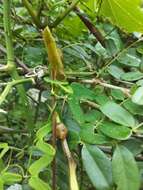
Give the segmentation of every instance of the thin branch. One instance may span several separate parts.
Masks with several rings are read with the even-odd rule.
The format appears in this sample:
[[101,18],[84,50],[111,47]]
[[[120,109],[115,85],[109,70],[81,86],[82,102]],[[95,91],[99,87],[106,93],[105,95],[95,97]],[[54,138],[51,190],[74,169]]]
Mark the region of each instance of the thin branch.
[[99,105],[94,102],[88,100],[84,100],[82,101],[88,105],[88,106],[93,108],[98,109],[100,108],[100,105]]
[[30,15],[31,16],[33,21],[36,26],[40,29],[42,28],[42,25],[38,16],[37,15],[36,11],[34,10],[32,6],[29,2],[28,0],[22,0],[23,4],[28,11]]
[[87,16],[87,15],[81,13],[81,10],[77,7],[75,7],[74,10],[81,20],[85,25],[91,33],[92,34],[94,35],[98,42],[99,41],[104,48],[105,46],[104,40],[105,40],[101,33],[100,32],[93,24]]
[[135,41],[129,45],[124,49],[118,52],[111,60],[107,61],[107,64],[106,62],[104,66],[98,73],[98,78],[109,66],[121,56],[125,53],[126,53],[128,49],[137,44],[138,42],[143,41],[143,38],[141,38]]
[[75,7],[79,2],[81,0],[74,0],[65,11],[65,12],[62,13],[50,26],[50,28],[54,28],[58,26],[56,25],[59,25],[64,19]]
[[121,90],[127,97],[131,97],[130,90],[131,89],[126,88],[113,85],[106,83],[103,81],[99,79],[87,79],[83,80],[80,80],[81,83],[92,84],[96,84],[94,85],[98,84],[106,88],[114,89],[119,90]]

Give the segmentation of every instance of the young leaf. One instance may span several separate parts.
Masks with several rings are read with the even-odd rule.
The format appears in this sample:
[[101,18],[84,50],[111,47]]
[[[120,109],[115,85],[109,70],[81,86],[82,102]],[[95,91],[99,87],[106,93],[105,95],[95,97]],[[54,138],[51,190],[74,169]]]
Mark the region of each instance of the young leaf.
[[107,103],[100,107],[100,109],[103,113],[105,115],[110,119],[115,122],[125,126],[131,127],[135,127],[136,122],[135,121],[134,117],[126,110],[119,105],[111,101],[108,101]]
[[35,176],[32,176],[29,181],[29,185],[35,190],[41,190],[39,189],[44,190],[51,190],[50,186],[42,180],[39,178]]
[[128,127],[120,125],[118,125],[114,123],[108,122],[104,122],[103,124],[99,126],[99,128],[101,132],[109,137],[119,140],[123,140],[127,139],[131,136],[132,132],[131,129],[128,128]]
[[112,176],[111,163],[110,161],[102,151],[95,146],[91,145],[84,145],[82,149],[82,158],[85,169],[90,179],[94,186],[97,190],[111,190],[112,182]]
[[9,147],[7,143],[0,143],[0,149],[2,149],[1,153],[0,154],[0,159],[4,156],[9,149]]
[[142,86],[138,88],[135,92],[132,97],[132,101],[137,104],[139,105],[143,105],[143,86]]
[[31,175],[29,180],[29,184],[33,189],[37,190],[41,189],[46,190],[46,189],[48,190],[50,189],[48,184],[43,181],[39,176],[40,172],[45,168],[51,163],[55,153],[55,149],[49,144],[45,142],[44,141],[44,137],[49,133],[51,129],[50,127],[50,123],[46,123],[48,124],[39,129],[36,135],[37,137],[37,141],[36,146],[43,154],[41,158],[37,160],[30,166],[28,170]]
[[0,176],[4,183],[5,184],[11,184],[15,182],[18,182],[22,180],[22,176],[18,174],[15,173],[5,172],[0,175],[2,176]]
[[38,148],[46,154],[44,155],[40,158],[40,159],[36,161],[30,166],[29,171],[31,175],[38,176],[38,175],[43,168],[44,168],[51,163],[52,160],[55,152],[53,148],[50,144],[44,143],[44,142],[40,140],[41,141],[38,141],[36,145],[37,147]]
[[47,123],[38,130],[36,134],[37,139],[42,140],[44,138],[45,134],[49,134],[47,133],[51,132],[51,123],[49,122]]
[[143,78],[143,73],[142,73],[138,71],[134,71],[132,72],[128,72],[121,75],[121,79],[127,81],[135,81]]
[[140,181],[139,172],[137,166],[137,165],[132,154],[128,149],[123,146],[117,146],[113,156],[112,164],[113,172],[113,179],[115,183],[117,186],[117,190],[139,190]]

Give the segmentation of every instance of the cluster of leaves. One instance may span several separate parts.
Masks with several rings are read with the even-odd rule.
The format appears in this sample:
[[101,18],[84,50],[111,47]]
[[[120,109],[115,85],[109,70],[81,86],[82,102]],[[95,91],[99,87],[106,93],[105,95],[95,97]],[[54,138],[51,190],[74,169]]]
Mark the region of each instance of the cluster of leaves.
[[[68,143],[71,150],[75,156],[77,164],[77,172],[79,185],[81,190],[89,190],[95,188],[98,190],[138,190],[143,188],[142,180],[143,170],[143,145],[142,141],[143,137],[142,121],[143,111],[143,70],[142,66],[143,52],[142,38],[139,32],[143,32],[142,16],[143,18],[142,5],[140,0],[129,1],[113,0],[100,1],[92,0],[87,0],[80,2],[79,6],[89,18],[100,32],[104,38],[105,46],[101,45],[89,31],[74,11],[71,11],[53,31],[57,43],[63,54],[65,70],[67,77],[67,82],[55,81],[50,79],[49,69],[47,69],[47,56],[40,33],[37,29],[23,4],[17,0],[13,0],[11,13],[14,45],[15,54],[18,59],[27,66],[30,72],[19,69],[20,76],[23,77],[38,75],[35,84],[25,83],[24,88],[26,92],[30,106],[29,116],[33,123],[32,128],[28,129],[26,120],[25,109],[23,109],[22,102],[15,88],[10,91],[6,99],[1,106],[0,115],[0,133],[2,134],[0,138],[2,151],[0,155],[0,189],[7,188],[10,184],[21,183],[23,190],[29,190],[32,188],[36,190],[42,190],[51,189],[51,171],[50,164],[56,152],[50,144],[51,140],[51,118],[52,112],[51,103],[53,92],[51,87],[54,85],[59,89],[56,95],[57,101],[56,109],[65,125],[68,129]],[[48,22],[49,26],[67,9],[69,5],[66,1],[59,0],[47,1],[35,0],[32,4],[34,10],[36,10],[43,23]],[[57,187],[62,190],[68,190],[69,188],[67,163],[63,154],[61,144],[57,142],[56,158],[57,162]],[[6,64],[6,56],[3,21],[0,16],[0,64]],[[1,86],[0,90],[3,91],[3,85],[12,79],[2,73],[0,76]],[[0,15],[3,15],[3,5],[0,3]],[[46,70],[45,77],[40,77],[40,73]]]

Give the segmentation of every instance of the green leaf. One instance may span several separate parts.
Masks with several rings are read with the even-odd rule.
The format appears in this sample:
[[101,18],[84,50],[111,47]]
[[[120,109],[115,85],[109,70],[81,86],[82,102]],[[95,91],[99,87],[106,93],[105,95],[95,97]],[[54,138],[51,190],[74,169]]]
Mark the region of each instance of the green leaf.
[[134,117],[126,110],[119,105],[111,101],[108,101],[107,103],[100,107],[100,109],[103,113],[105,115],[110,119],[115,122],[125,126],[131,127],[135,127],[136,122],[135,121]]
[[143,115],[143,106],[139,105],[138,106],[135,102],[134,104],[129,98],[127,101],[123,102],[123,106],[130,112],[135,115]]
[[41,141],[38,141],[36,145],[37,147],[38,148],[44,152],[44,153],[48,153],[44,155],[40,158],[40,159],[36,161],[29,167],[29,171],[32,175],[37,176],[38,176],[39,172],[48,165],[50,164],[53,159],[55,152],[53,147],[49,144],[45,143]]
[[56,80],[52,80],[47,77],[44,78],[44,79],[47,83],[54,84],[59,87],[64,91],[67,93],[73,94],[71,93],[73,93],[72,89],[68,84],[67,82],[63,82]]
[[95,100],[97,103],[97,104],[102,105],[103,105],[109,101],[110,101],[110,98],[103,93],[102,93],[98,95],[96,95]]
[[135,81],[143,78],[143,73],[142,73],[138,71],[134,71],[126,73],[125,73],[121,75],[121,79],[127,81]]
[[0,176],[4,183],[5,184],[9,185],[7,184],[13,184],[15,182],[20,182],[22,180],[22,176],[18,174],[15,173],[5,172],[0,175],[2,176]]
[[52,128],[51,130],[51,123],[49,122],[43,126],[37,131],[36,135],[37,139],[42,140],[44,136],[46,136],[50,131],[51,133]]
[[102,117],[102,113],[96,110],[88,110],[87,114],[86,112],[84,116],[86,122],[93,123],[95,123],[99,121]]
[[111,95],[117,100],[124,100],[125,96],[123,92],[121,90],[115,89],[111,89]]
[[139,67],[141,62],[141,60],[135,56],[134,56],[130,54],[126,54],[122,56],[118,59],[119,63],[121,63],[128,66],[133,67]]
[[139,105],[143,105],[143,86],[142,86],[138,88],[135,92],[132,97],[132,101],[137,104]]
[[82,131],[81,129],[80,135],[81,141],[85,143],[92,144],[98,144],[98,145],[102,144],[106,144],[110,142],[110,139],[109,139],[103,135],[95,133],[93,133],[95,132],[87,129],[83,129]]
[[118,125],[114,123],[108,122],[104,122],[103,124],[99,126],[99,128],[101,132],[109,137],[119,140],[123,140],[127,139],[131,136],[132,132],[133,131],[125,126],[119,125]]
[[121,78],[121,74],[122,75],[125,73],[122,68],[119,67],[115,65],[111,65],[108,70],[108,71],[114,78],[119,79]]
[[28,64],[28,66],[35,67],[41,64],[42,64],[43,57],[44,53],[44,51],[43,47],[42,47],[36,46],[38,47],[28,47],[24,48],[23,54],[24,58],[24,62]]
[[70,96],[72,97],[69,97],[68,101],[70,109],[72,113],[75,120],[80,123],[84,123],[85,119],[84,121],[84,114],[80,106],[79,100],[74,96]]
[[[71,17],[66,17],[63,22],[66,27],[66,33],[65,30],[63,31],[64,35],[68,35],[64,37],[67,37],[69,40],[69,38],[74,37],[80,36],[82,34],[82,30],[86,29],[84,25],[81,21],[79,17],[75,16],[73,17],[69,16]],[[61,33],[61,30],[60,31]]]
[[70,96],[68,100],[69,105],[74,118],[76,120],[80,123],[84,123],[85,120],[83,111],[81,107],[80,106],[80,100],[94,100],[95,98],[95,94],[89,89],[80,84],[76,83],[72,83],[71,86],[71,87],[73,90],[73,95]]
[[76,98],[81,99],[85,99],[94,100],[95,98],[95,94],[89,89],[83,85],[76,83],[72,83],[71,86],[73,90],[73,92],[76,97]]
[[141,139],[131,138],[125,141],[122,141],[122,145],[126,147],[130,152],[133,152],[131,153],[135,156],[139,154],[143,151],[142,142],[142,140]]
[[4,183],[2,179],[0,177],[0,189],[3,190],[4,187]]
[[0,154],[0,159],[4,156],[9,149],[9,147],[7,143],[0,143],[0,149],[2,149],[1,153]]
[[117,146],[114,153],[112,162],[113,174],[113,178],[114,182],[117,186],[117,190],[139,190],[140,180],[139,172],[137,166],[137,165],[132,154],[128,149],[123,146]]
[[112,23],[124,29],[129,32],[143,32],[143,21],[142,23],[143,17],[143,12],[141,8],[141,0],[135,0],[131,1],[127,0],[121,1],[123,0],[103,0],[101,6],[100,11],[100,15],[105,17],[109,19]]
[[85,169],[90,179],[94,186],[97,190],[111,190],[112,182],[112,176],[111,163],[108,157],[99,149],[95,146],[91,145],[84,145],[82,149],[82,158]]
[[[84,1],[85,4],[82,5],[82,3],[80,6],[82,10],[86,11],[88,15],[91,15],[89,16],[94,18],[95,16],[96,2],[95,0],[89,0],[91,1],[86,0],[88,1]],[[86,6],[85,5],[86,3]],[[88,7],[88,8],[87,9],[87,7]]]
[[51,190],[50,186],[42,180],[40,178],[33,176],[32,176],[29,181],[29,185],[35,190],[41,190],[39,189],[44,190]]
[[109,56],[107,50],[98,42],[95,47],[96,53],[99,57],[103,57],[105,59],[109,58]]
[[39,175],[41,171],[49,165],[52,161],[54,157],[55,153],[55,149],[49,144],[44,141],[44,137],[50,132],[51,128],[50,125],[51,127],[50,123],[46,123],[48,124],[39,129],[36,135],[37,137],[37,141],[36,146],[42,153],[42,157],[31,164],[28,170],[31,175],[29,181],[30,186],[34,189],[37,190],[40,188],[44,190],[49,189],[49,185],[42,180]]

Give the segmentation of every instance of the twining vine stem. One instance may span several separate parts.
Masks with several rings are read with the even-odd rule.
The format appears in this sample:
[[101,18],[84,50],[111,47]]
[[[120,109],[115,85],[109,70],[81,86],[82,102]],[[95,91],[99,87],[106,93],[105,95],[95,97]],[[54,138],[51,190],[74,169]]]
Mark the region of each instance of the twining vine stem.
[[[15,63],[14,53],[12,37],[11,24],[11,19],[10,15],[11,11],[11,0],[4,0],[3,3],[4,8],[3,11],[3,18],[5,34],[6,47],[7,51],[7,65],[3,67],[7,68],[5,70],[5,72],[9,73],[13,81],[14,80],[20,80],[21,78],[18,73]],[[17,89],[20,97],[22,106],[23,108],[27,123],[27,125],[30,131],[32,131],[33,125],[33,121],[29,109],[30,111],[30,108],[26,94],[25,90],[23,86],[24,85],[17,85]]]

